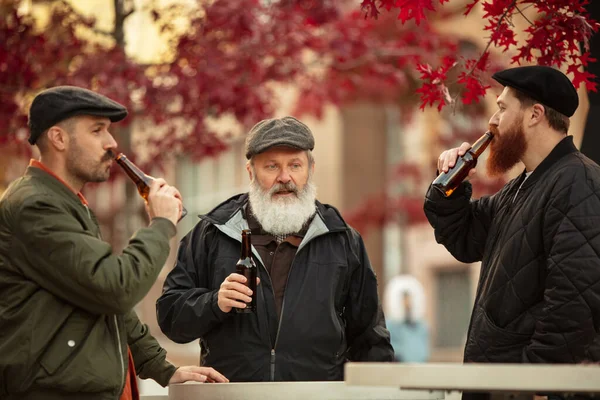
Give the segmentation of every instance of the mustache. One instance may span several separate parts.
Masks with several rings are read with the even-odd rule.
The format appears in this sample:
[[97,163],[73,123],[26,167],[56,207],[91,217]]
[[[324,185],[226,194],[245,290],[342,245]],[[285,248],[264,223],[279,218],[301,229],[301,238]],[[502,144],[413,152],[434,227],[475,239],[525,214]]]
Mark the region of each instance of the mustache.
[[116,158],[116,155],[114,151],[110,150],[108,150],[106,154],[103,156],[102,161],[107,161],[112,160]]
[[494,136],[498,135],[498,126],[496,125],[492,125],[490,124],[488,128],[488,129]]
[[283,191],[288,191],[292,192],[297,195],[298,195],[298,189],[296,185],[291,181],[284,184],[280,183],[275,184],[269,191],[269,195],[273,195],[278,192]]

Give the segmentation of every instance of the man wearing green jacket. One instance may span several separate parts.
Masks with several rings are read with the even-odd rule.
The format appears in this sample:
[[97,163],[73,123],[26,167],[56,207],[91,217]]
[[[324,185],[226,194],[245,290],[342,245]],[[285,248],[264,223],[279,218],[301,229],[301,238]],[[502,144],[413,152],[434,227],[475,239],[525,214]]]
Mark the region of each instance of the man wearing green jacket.
[[188,380],[226,382],[226,378],[211,368],[192,366],[177,368],[166,361],[166,353],[136,316],[133,307],[147,294],[167,259],[170,239],[176,234],[176,224],[182,208],[179,192],[160,178],[151,185],[148,201],[149,226],[136,231],[121,255],[114,254],[109,244],[102,240],[98,223],[81,192],[86,182],[104,182],[108,177],[117,144],[108,129],[110,124],[126,118],[127,112],[122,105],[91,91],[75,87],[62,86],[43,91],[33,101],[29,114],[30,135],[29,142],[38,146],[41,160],[32,160],[24,175],[11,184],[0,200],[0,399],[136,399],[135,375],[153,379],[163,386]]

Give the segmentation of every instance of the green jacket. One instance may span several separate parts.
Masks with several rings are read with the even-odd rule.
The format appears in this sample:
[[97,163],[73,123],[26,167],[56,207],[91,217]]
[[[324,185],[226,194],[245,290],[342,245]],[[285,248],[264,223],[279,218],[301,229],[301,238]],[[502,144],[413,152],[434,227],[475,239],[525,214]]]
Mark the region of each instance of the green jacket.
[[124,387],[128,359],[127,346],[131,349],[137,373],[142,378],[151,378],[165,387],[177,368],[166,361],[166,354],[132,310],[151,288],[167,258],[169,251],[169,240],[177,233],[174,224],[165,218],[154,218],[149,227],[138,230],[120,256],[114,254],[110,245],[101,239],[98,223],[94,215],[69,188],[41,169],[29,166],[25,175],[11,184],[0,200],[0,399],[118,399]]

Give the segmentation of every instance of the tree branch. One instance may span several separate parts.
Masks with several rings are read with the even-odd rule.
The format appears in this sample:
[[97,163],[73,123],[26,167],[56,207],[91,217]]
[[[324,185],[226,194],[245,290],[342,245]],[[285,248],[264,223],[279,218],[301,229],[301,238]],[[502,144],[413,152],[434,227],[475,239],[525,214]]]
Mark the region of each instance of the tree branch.
[[[479,63],[483,57],[490,49],[492,42],[491,37],[484,50],[480,55],[478,59],[473,65],[472,67],[465,76],[472,76]],[[499,30],[502,22],[509,17],[510,12],[513,7],[518,9],[517,4],[518,0],[514,0],[512,4],[507,8],[500,18],[496,27],[496,32]],[[451,102],[453,109],[453,113],[455,113],[458,102],[458,98],[462,95],[462,90],[459,90],[456,95],[452,97]]]
[[[496,27],[495,33],[496,32],[498,32],[503,21],[503,20],[507,19],[508,15],[512,8],[516,7],[517,1],[519,0],[514,0],[512,3],[506,10],[500,18]],[[481,54],[478,60],[474,64],[470,71],[465,75],[467,76],[472,75],[485,53],[487,53],[493,41],[490,36],[490,39],[487,44],[484,50]]]
[[110,36],[108,37],[114,38],[113,32],[104,30],[94,27],[90,29],[95,33],[105,36]]
[[[78,19],[86,21],[85,20],[90,17],[87,17],[73,7],[65,0],[61,0],[60,3],[61,4],[68,9],[68,12],[74,14]],[[109,36],[114,39],[114,35],[113,32],[108,31],[100,29],[95,27],[90,27],[91,31],[97,34],[99,34],[105,36]]]
[[125,20],[135,11],[134,5],[130,3],[130,6],[128,10],[126,10],[125,0],[114,0],[113,2],[115,14],[115,19],[113,31],[113,36],[116,41],[118,47],[125,48],[124,24]]
[[515,7],[516,9],[529,24],[533,26],[534,25],[532,21],[524,15],[524,14],[515,3]]

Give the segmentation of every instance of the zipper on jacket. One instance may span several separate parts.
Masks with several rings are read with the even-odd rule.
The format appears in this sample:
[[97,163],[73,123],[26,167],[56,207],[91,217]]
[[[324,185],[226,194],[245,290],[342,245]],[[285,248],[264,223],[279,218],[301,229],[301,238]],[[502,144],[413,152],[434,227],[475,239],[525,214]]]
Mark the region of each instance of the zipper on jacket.
[[[277,337],[279,333],[280,322],[281,318],[279,318],[279,324],[277,334],[275,341],[275,344],[271,350],[270,357],[270,380],[274,382],[275,374],[275,359],[276,357],[275,348],[277,341]],[[273,289],[273,285],[271,277],[268,271],[261,261],[260,263],[266,274],[269,279],[270,284]],[[267,329],[269,333],[269,337],[270,335],[270,329]],[[269,338],[269,342],[271,343],[271,338]],[[284,298],[285,296],[285,291],[284,293]]]
[[[117,338],[118,350],[118,359],[119,357],[121,367],[120,372],[120,378],[121,382],[120,389],[118,393],[122,393],[125,386],[125,366],[123,358],[123,353],[118,323],[117,317],[115,314],[114,317],[115,329]],[[98,231],[97,237],[102,240],[100,229],[96,221],[92,218],[90,210],[88,206],[84,204],[84,206],[91,221],[95,224]]]
[[117,317],[118,316],[114,315],[115,328],[117,336],[118,347],[119,357],[121,365],[120,373],[121,383],[120,393],[122,392],[125,385],[125,381],[124,372],[125,367],[123,358],[123,354],[120,336],[118,325]]
[[[270,358],[270,380],[274,382],[275,366],[275,346],[271,349]],[[272,289],[273,285],[271,277],[268,271],[262,261],[263,260],[259,260],[258,264],[262,267],[265,272],[266,275],[269,279],[270,283]],[[269,333],[269,343],[271,343],[270,330],[267,326],[267,330]],[[276,336],[276,340],[275,343],[276,345],[277,338]],[[268,318],[267,320],[267,325],[268,323]],[[285,293],[284,296],[285,298]]]
[[285,303],[285,299],[290,275],[294,265],[294,261],[296,257],[295,255],[292,263],[288,272],[286,283],[284,290],[284,295],[282,300],[282,304],[281,311],[279,317],[278,326],[276,334],[275,342],[272,350],[271,351],[271,381],[274,381],[275,367],[275,349],[276,349],[280,332],[282,319],[283,319],[283,315]]
[[278,326],[276,334],[275,342],[272,350],[271,351],[271,381],[275,381],[275,357],[276,353],[275,352],[277,345],[281,327],[281,322],[282,322],[285,303],[285,299],[290,276],[294,265],[294,261],[296,257],[297,252],[293,259],[289,270],[284,291],[284,295],[282,300],[282,304],[281,311],[279,317]]
[[[298,253],[302,250],[298,250],[293,259],[289,270],[284,291],[282,302],[281,311],[279,317],[278,326],[274,345],[271,351],[271,381],[274,381],[275,369],[275,352],[277,345],[281,327],[285,305],[285,299],[289,282],[289,278],[293,269],[295,260]],[[309,241],[311,241],[318,237],[322,236],[323,234],[314,237]]]
[[[279,318],[277,331],[275,341],[272,349],[270,355],[270,376],[272,382],[275,378],[275,370],[276,348],[278,341],[283,313],[285,304],[285,299],[290,275],[294,265],[294,261],[297,255],[302,249],[299,249],[294,257],[289,271],[284,290],[284,295],[282,301],[282,306]],[[273,285],[271,277],[263,262],[259,262],[269,279],[272,289]],[[310,242],[319,237],[332,232],[328,231],[317,235],[311,238],[303,247]],[[223,232],[230,237],[240,242],[242,241],[236,236],[233,236],[227,232],[222,230],[217,225],[217,229]]]
[[276,355],[274,347],[271,351],[270,366],[270,375],[271,381],[274,381],[275,377],[275,361]]

